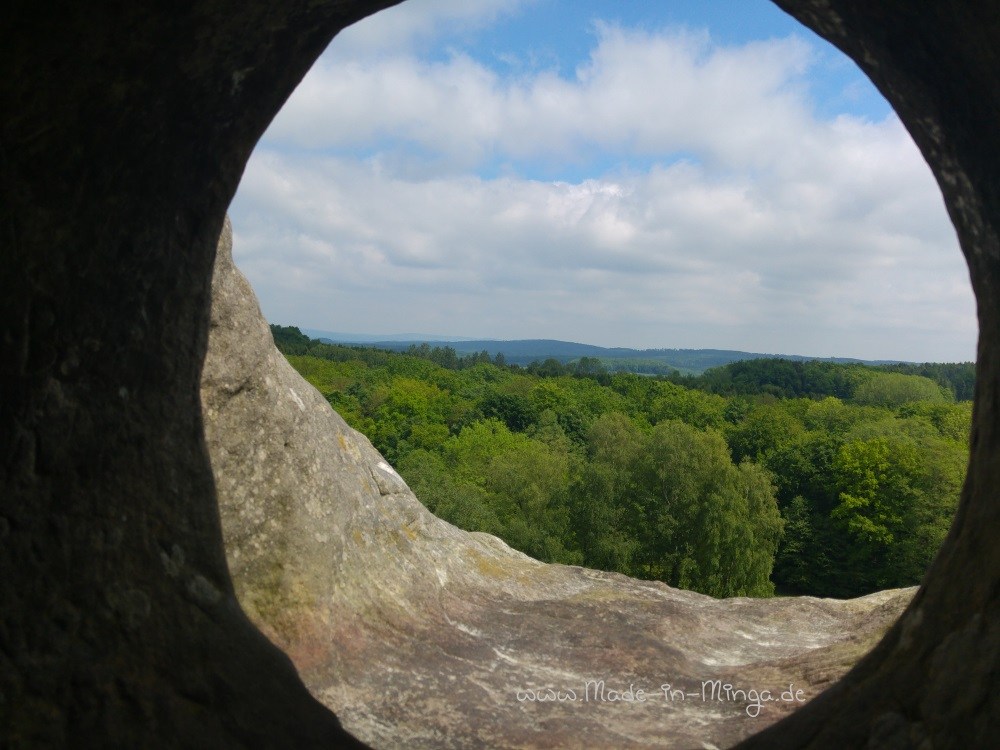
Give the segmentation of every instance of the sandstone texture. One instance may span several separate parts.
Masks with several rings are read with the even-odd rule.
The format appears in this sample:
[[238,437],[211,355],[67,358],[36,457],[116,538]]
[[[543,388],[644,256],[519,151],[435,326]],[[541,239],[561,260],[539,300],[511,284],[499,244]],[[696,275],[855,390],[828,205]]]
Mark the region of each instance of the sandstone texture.
[[[850,601],[793,598],[720,600],[614,574],[536,562],[489,535],[464,532],[432,516],[364,436],[350,428],[276,350],[249,284],[232,262],[232,233],[227,223],[221,239],[214,275],[212,318],[202,392],[207,440],[216,480],[228,559],[239,599],[256,624],[292,657],[311,692],[335,711],[350,732],[377,748],[566,747],[727,747],[794,709],[821,691],[875,643],[907,604],[914,590],[889,591]],[[775,702],[711,698],[711,684],[702,698],[702,682],[714,680],[745,690],[772,691]],[[631,687],[645,700],[613,700]]]
[[[219,232],[251,150],[291,92],[337,32],[393,0],[194,0],[184,4],[8,0],[0,29],[0,512],[0,745],[7,747],[335,747],[350,744],[333,714],[308,694],[285,656],[266,641],[240,610],[228,571],[198,396],[209,327],[210,283]],[[1000,715],[1000,160],[995,138],[1000,117],[1000,10],[995,0],[775,0],[776,4],[845,52],[886,96],[934,172],[969,268],[981,328],[969,472],[954,524],[920,589],[880,643],[840,680],[806,706],[741,744],[755,748],[970,748],[995,746]],[[404,722],[358,720],[408,711],[415,694],[382,689],[406,671],[370,655],[406,656],[390,639],[435,621],[448,638],[405,640],[433,647],[408,658],[478,659],[476,627],[507,628],[509,642],[541,642],[529,630],[543,627],[528,609],[564,624],[570,593],[608,591],[607,584],[581,571],[542,570],[529,561],[493,568],[511,555],[480,539],[481,566],[455,565],[423,536],[448,533],[399,499],[407,496],[389,475],[371,474],[382,504],[412,521],[413,540],[385,511],[369,510],[371,538],[387,541],[379,556],[348,558],[316,584],[341,588],[355,604],[343,619],[314,605],[310,588],[274,590],[247,608],[277,613],[292,603],[345,629],[337,656],[327,659],[305,616],[269,626],[315,646],[314,669],[297,653],[300,669],[315,690],[325,667],[341,669],[316,692],[341,693],[346,722],[373,741]],[[389,542],[422,550],[452,582],[423,587],[431,567],[388,567]],[[636,631],[619,636],[603,624],[590,636],[609,651],[648,642]],[[550,727],[551,711],[583,723],[595,715],[538,705],[521,710],[539,726]],[[637,585],[651,611],[680,594]],[[585,672],[605,668],[592,641],[582,640]],[[420,700],[444,716],[451,706],[428,689]],[[724,654],[742,637],[731,627],[718,628]],[[348,629],[353,622],[400,622],[395,630]],[[485,586],[490,571],[524,570],[524,581],[497,572],[500,584]],[[456,744],[475,726],[455,712]],[[245,562],[265,564],[247,543]],[[635,734],[643,733],[645,708],[636,713]],[[531,577],[557,577],[558,583],[541,587]],[[572,637],[560,635],[560,650],[573,651]],[[359,711],[359,695],[372,702],[372,711]],[[509,719],[482,716],[489,727]],[[357,581],[359,565],[372,584]],[[600,610],[616,622],[614,606]],[[509,663],[498,656],[494,674]]]

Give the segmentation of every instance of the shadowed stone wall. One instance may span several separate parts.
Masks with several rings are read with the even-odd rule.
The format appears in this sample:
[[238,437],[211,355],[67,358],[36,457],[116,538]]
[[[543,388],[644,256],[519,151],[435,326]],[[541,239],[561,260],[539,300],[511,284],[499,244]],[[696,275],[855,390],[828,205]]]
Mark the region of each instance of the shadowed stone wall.
[[[393,2],[338,0],[204,0],[188,3],[91,3],[12,0],[0,15],[0,686],[0,730],[5,745],[330,747],[345,740],[334,717],[306,693],[287,660],[249,624],[236,604],[224,560],[218,516],[198,405],[198,383],[206,343],[210,272],[223,216],[255,141],[308,68],[340,27]],[[888,97],[928,160],[944,194],[972,275],[981,328],[970,472],[954,527],[913,604],[882,644],[833,690],[748,745],[766,747],[919,746],[929,737],[934,747],[984,747],[1000,722],[1000,502],[1000,406],[996,389],[1000,365],[1000,151],[994,146],[1000,117],[1000,8],[990,0],[776,0],[853,57]]]
[[251,626],[237,605],[228,576],[198,402],[199,375],[206,345],[211,267],[224,215],[254,144],[291,91],[340,27],[390,2],[218,0],[139,3],[13,0],[0,14],[0,445],[0,745],[18,747],[225,747],[330,747],[342,734],[332,714],[309,697],[287,659]]

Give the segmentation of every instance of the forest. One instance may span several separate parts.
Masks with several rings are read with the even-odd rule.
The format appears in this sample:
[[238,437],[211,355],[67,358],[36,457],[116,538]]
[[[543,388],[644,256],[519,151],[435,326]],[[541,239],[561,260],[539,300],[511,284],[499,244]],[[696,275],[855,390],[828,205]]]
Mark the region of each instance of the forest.
[[275,342],[291,363],[353,427],[366,434],[434,514],[462,528],[495,534],[515,548],[544,561],[585,566],[650,579],[720,597],[802,594],[843,598],[918,583],[951,524],[967,464],[974,368],[970,363],[878,366],[771,359],[736,362],[695,375],[650,376],[607,371],[595,357],[564,363],[552,359],[520,367],[483,353],[459,356],[450,347],[412,346],[407,353],[319,343],[291,327],[271,326]]

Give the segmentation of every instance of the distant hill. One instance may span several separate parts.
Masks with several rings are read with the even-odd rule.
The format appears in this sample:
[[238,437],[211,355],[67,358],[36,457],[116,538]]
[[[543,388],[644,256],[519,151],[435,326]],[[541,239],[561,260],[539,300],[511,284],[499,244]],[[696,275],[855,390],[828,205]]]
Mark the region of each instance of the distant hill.
[[[905,381],[891,380],[897,390],[907,383],[916,388],[914,378],[927,381],[921,388],[938,386],[958,401],[971,401],[975,388],[975,363],[916,363],[868,361],[848,358],[811,358],[800,355],[776,355],[712,349],[667,349],[641,350],[603,347],[552,340],[527,340],[515,341],[473,340],[417,343],[405,341],[356,343],[309,338],[296,327],[270,325],[277,346],[284,354],[309,355],[341,361],[352,356],[377,365],[400,355],[425,359],[447,369],[462,369],[484,363],[521,368],[529,374],[545,377],[569,376],[592,377],[606,385],[615,372],[660,376],[684,386],[725,396],[748,395],[768,395],[780,398],[853,398],[859,386],[877,375],[894,373],[910,379]],[[883,378],[880,386],[884,390],[891,382]]]
[[302,328],[301,332],[310,337],[328,343],[353,344],[370,344],[386,342],[397,344],[406,343],[441,343],[448,344],[464,341],[461,337],[446,336],[417,333],[401,333],[385,335],[375,334],[357,334],[338,332],[334,332],[316,329]]
[[[794,361],[820,361],[874,365],[896,363],[897,360],[865,360],[850,358],[820,358],[801,355],[773,354],[713,349],[651,349],[611,348],[579,343],[545,339],[509,340],[427,338],[369,338],[365,340],[354,336],[333,338],[339,334],[329,334],[318,338],[328,342],[366,345],[393,351],[405,351],[414,344],[427,343],[437,346],[451,346],[459,356],[486,351],[492,357],[501,353],[508,363],[523,365],[550,359],[565,363],[584,357],[596,358],[610,371],[627,371],[645,374],[669,374],[675,370],[683,374],[697,375],[710,368],[722,366],[737,361],[756,359],[782,359]],[[315,336],[315,332],[306,330],[305,333]]]

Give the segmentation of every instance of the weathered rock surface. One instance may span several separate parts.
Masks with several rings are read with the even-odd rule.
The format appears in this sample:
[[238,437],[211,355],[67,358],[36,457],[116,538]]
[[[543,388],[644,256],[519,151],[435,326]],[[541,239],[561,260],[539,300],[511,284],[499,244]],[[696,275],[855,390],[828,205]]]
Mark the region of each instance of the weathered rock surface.
[[[336,712],[349,731],[376,747],[724,747],[775,721],[800,703],[775,701],[755,710],[752,701],[701,700],[702,681],[719,679],[739,689],[771,690],[775,699],[791,685],[809,699],[846,671],[898,617],[914,590],[889,591],[850,601],[798,598],[721,600],[603,572],[538,563],[488,535],[464,532],[430,515],[365,437],[350,428],[276,350],[249,285],[231,261],[231,228],[226,224],[215,267],[211,329],[202,392],[207,438],[217,484],[228,557],[238,596],[253,620],[292,657],[311,691]],[[603,680],[607,690],[645,690],[645,702],[599,700],[584,687],[589,680]],[[573,692],[577,701],[531,702],[527,690]],[[662,692],[664,683],[691,696]]]
[[[333,715],[307,694],[285,658],[265,641],[237,608],[226,565],[198,401],[209,319],[209,280],[224,213],[254,145],[283,102],[338,30],[394,0],[197,0],[185,4],[8,0],[0,29],[0,428],[0,744],[12,747],[330,747],[347,742]],[[877,647],[822,696],[743,744],[754,748],[990,747],[1000,725],[1000,361],[1000,153],[995,140],[1000,116],[1000,14],[995,0],[774,0],[849,55],[884,93],[930,164],[956,230],[977,298],[980,338],[969,473],[954,524],[917,595]]]

